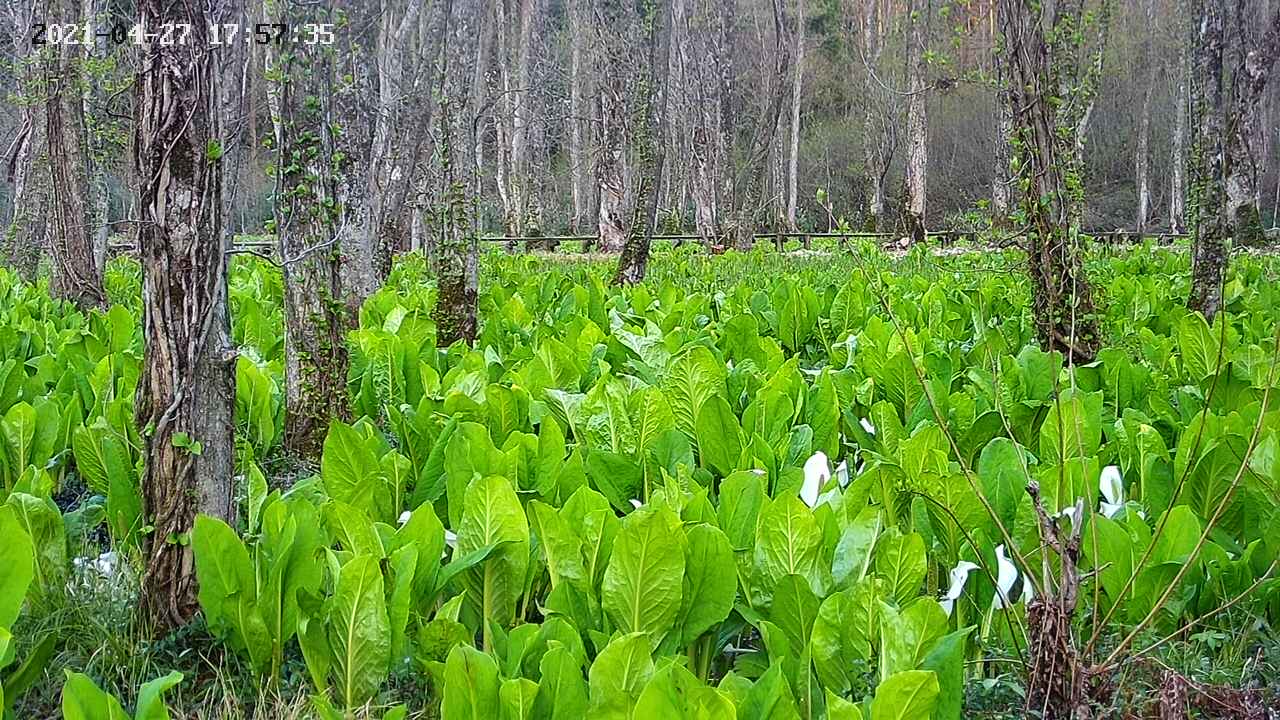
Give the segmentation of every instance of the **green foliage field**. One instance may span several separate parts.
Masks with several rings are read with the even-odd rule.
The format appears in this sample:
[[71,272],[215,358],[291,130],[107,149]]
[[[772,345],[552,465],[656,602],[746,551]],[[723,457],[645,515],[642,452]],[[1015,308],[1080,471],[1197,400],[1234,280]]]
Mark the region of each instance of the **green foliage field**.
[[[318,467],[282,454],[283,336],[279,270],[238,257],[229,290],[238,345],[236,415],[242,511],[236,527],[202,517],[189,538],[198,575],[204,623],[155,644],[126,629],[147,525],[139,492],[141,438],[131,415],[141,356],[137,267],[117,259],[107,274],[114,307],[87,317],[0,271],[0,702],[13,717],[144,718],[187,717],[283,717],[261,709],[285,696],[308,698],[290,717],[903,719],[1020,716],[1028,601],[1057,561],[1042,546],[1026,484],[1038,482],[1045,511],[1063,530],[1082,522],[1084,579],[1075,628],[1098,664],[1133,630],[1137,633],[1115,658],[1156,658],[1208,683],[1265,684],[1275,646],[1280,484],[1280,262],[1265,256],[1237,257],[1214,326],[1183,309],[1188,270],[1184,251],[1150,247],[1093,250],[1088,262],[1107,343],[1095,362],[1074,366],[1034,346],[1021,255],[1011,251],[892,259],[867,246],[839,254],[707,256],[679,249],[657,254],[648,281],[629,290],[607,286],[607,264],[495,253],[484,258],[480,336],[473,348],[436,346],[430,273],[419,257],[402,258],[385,287],[367,301],[351,334],[351,418],[333,420]],[[1152,699],[1139,661],[1109,668],[1113,705],[1137,710]]]

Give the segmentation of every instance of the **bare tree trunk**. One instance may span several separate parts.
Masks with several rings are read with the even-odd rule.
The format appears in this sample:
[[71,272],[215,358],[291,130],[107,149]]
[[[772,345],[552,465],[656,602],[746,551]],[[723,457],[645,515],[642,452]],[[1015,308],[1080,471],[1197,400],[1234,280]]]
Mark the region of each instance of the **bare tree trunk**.
[[[72,301],[82,309],[105,305],[101,266],[97,262],[90,230],[88,166],[86,155],[80,45],[59,44],[50,46],[46,78],[49,95],[46,110],[46,120],[51,186],[53,191],[54,211],[51,217],[53,228],[50,245],[54,262],[50,288],[56,296]],[[78,0],[59,0],[55,4],[55,23],[82,25]]]
[[[1075,59],[1080,51],[1079,34],[1062,32],[1072,18],[1079,16],[1079,1],[1058,3],[1055,13],[1036,6],[1029,0],[1001,0],[999,11],[1008,49],[1011,78],[1010,88],[1023,190],[1020,204],[1028,220],[1028,255],[1033,294],[1033,313],[1037,335],[1043,349],[1064,352],[1069,362],[1090,362],[1099,346],[1091,290],[1081,266],[1077,224],[1072,224],[1072,189],[1068,176],[1076,128],[1070,116],[1061,117],[1060,104],[1053,99],[1061,87],[1081,87],[1072,74],[1080,71]],[[1072,101],[1083,102],[1080,88]]]
[[628,236],[627,207],[626,153],[628,136],[626,87],[627,61],[623,44],[625,17],[621,0],[596,0],[598,72],[597,99],[599,118],[599,130],[597,180],[600,196],[598,227],[600,250],[606,252],[620,252]]
[[905,175],[906,205],[904,216],[907,232],[912,243],[924,243],[927,206],[928,146],[927,96],[926,74],[932,4],[931,0],[923,0],[924,7],[919,7],[920,0],[913,0],[910,7],[909,80],[907,158]]
[[570,52],[569,86],[570,91],[569,146],[570,175],[573,210],[571,228],[573,233],[580,233],[588,218],[589,208],[587,185],[589,181],[589,164],[585,148],[584,129],[587,110],[584,98],[588,93],[586,86],[587,74],[584,70],[584,46],[590,34],[584,28],[585,22],[582,5],[587,0],[567,0]]
[[214,52],[208,45],[207,28],[221,13],[202,14],[193,3],[139,0],[138,16],[143,25],[184,24],[191,28],[189,43],[163,45],[149,38],[142,48],[142,66],[135,80],[135,154],[142,181],[138,245],[143,269],[144,364],[135,400],[138,427],[145,429],[143,492],[146,512],[152,527],[141,589],[143,610],[154,625],[162,629],[184,624],[198,609],[191,544],[179,540],[190,532],[197,511],[233,522],[235,513],[233,467],[234,350],[230,343],[226,296],[227,249],[221,227],[221,159],[209,151],[220,141]]
[[1258,163],[1256,151],[1260,107],[1272,68],[1280,52],[1280,12],[1275,12],[1265,26],[1265,32],[1257,46],[1245,48],[1243,61],[1233,74],[1234,94],[1226,128],[1225,167],[1226,214],[1236,246],[1260,246],[1264,241],[1259,206],[1257,201]]
[[[344,418],[348,414],[346,380],[349,362],[345,336],[351,310],[341,299],[346,296],[341,269],[344,209],[337,201],[337,187],[346,170],[335,161],[337,140],[328,90],[336,80],[331,51],[323,45],[299,45],[283,57],[273,45],[266,46],[267,97],[273,126],[276,175],[274,222],[283,266],[285,343],[285,447],[300,457],[311,458],[319,456],[331,417]],[[287,5],[268,0],[266,14],[273,22],[286,23],[302,20]]]
[[[5,177],[12,187],[11,199],[12,211],[0,240],[0,260],[31,282],[35,279],[45,238],[48,175],[39,159],[45,155],[46,123],[43,114],[46,104],[37,98],[43,92],[37,48],[32,48],[27,57],[21,59],[15,78],[16,90],[21,101],[17,105],[17,131],[4,156]],[[25,32],[39,17],[36,2],[11,4],[12,27]]]
[[500,165],[504,168],[500,177],[507,233],[514,236],[525,236],[532,215],[528,164],[529,160],[531,113],[534,104],[530,102],[530,58],[532,47],[532,32],[539,8],[539,0],[502,0],[497,4],[500,90],[499,101],[504,110],[500,123],[500,158],[506,158]]
[[[1149,174],[1150,154],[1149,149],[1151,118],[1151,107],[1156,77],[1156,64],[1152,52],[1151,34],[1147,34],[1143,36],[1140,54],[1142,68],[1146,71],[1141,112],[1139,117],[1135,161],[1135,181],[1137,197],[1137,211],[1135,221],[1135,231],[1140,236],[1146,233],[1150,212],[1150,191]],[[1146,28],[1149,33],[1155,33],[1157,18],[1154,0],[1147,0],[1145,11]]]
[[[705,1],[697,1],[695,10],[687,15],[683,12],[684,0],[676,0],[675,21],[684,23],[688,44],[682,43],[676,46],[680,55],[683,78],[682,86],[692,90],[686,103],[692,116],[689,142],[692,159],[692,193],[695,229],[703,244],[709,247],[721,236],[720,190],[723,186],[721,172],[723,164],[720,158],[723,134],[721,124],[726,99],[722,91],[726,85],[724,77],[731,74],[725,50],[726,31],[722,27],[728,19],[724,13],[709,7]],[[698,18],[700,24],[693,26],[694,17]],[[705,68],[703,72],[696,71],[698,67]],[[690,59],[690,45],[694,48]]]
[[878,67],[884,50],[885,29],[879,0],[867,0],[860,18],[863,56],[865,64],[870,70],[864,69],[862,88],[863,122],[863,154],[868,184],[866,214],[862,229],[866,232],[880,232],[885,225],[888,176],[898,143],[898,121],[894,98],[877,81],[872,72]]
[[[668,103],[671,11],[669,0],[658,0],[647,5],[642,20],[648,57],[647,73],[633,95],[638,112],[635,125],[639,131],[636,143],[640,156],[636,207],[614,278],[614,284],[625,285],[636,284],[644,279],[649,255],[662,175],[664,169],[669,111]],[[659,1],[662,8],[655,7]]]
[[[992,186],[991,220],[993,228],[1002,229],[1008,228],[1011,208],[1011,190],[1010,145],[1013,135],[1013,110],[1009,93],[1010,73],[1004,52],[992,52],[997,87],[996,92],[995,115],[997,139],[993,152],[994,168]],[[994,5],[991,12],[995,12]]]
[[774,37],[773,56],[774,66],[766,103],[753,129],[751,142],[748,146],[744,166],[735,174],[731,197],[732,219],[730,230],[735,238],[734,246],[741,251],[750,249],[754,241],[756,213],[761,207],[767,177],[766,173],[769,151],[777,136],[786,83],[791,60],[789,35],[791,31],[781,0],[773,0]]
[[437,154],[441,162],[436,226],[438,230],[437,299],[433,317],[437,325],[438,345],[445,346],[459,340],[473,342],[477,333],[476,307],[478,292],[478,249],[466,198],[470,185],[466,176],[470,173],[457,144],[464,142],[475,122],[459,111],[467,106],[462,78],[466,77],[464,57],[474,31],[455,9],[454,0],[445,0],[438,92],[440,106],[437,141]]
[[787,204],[786,217],[788,229],[795,233],[797,229],[798,182],[798,166],[805,46],[805,0],[797,0],[797,26],[793,51],[795,59],[792,75],[793,80],[790,116],[790,139],[788,157],[787,188]]
[[1190,50],[1186,47],[1178,47],[1178,74],[1175,99],[1175,123],[1172,142],[1170,202],[1170,231],[1176,233],[1182,233],[1186,227],[1186,200],[1187,196],[1186,177],[1187,158],[1186,153],[1186,142],[1188,129],[1190,69]]

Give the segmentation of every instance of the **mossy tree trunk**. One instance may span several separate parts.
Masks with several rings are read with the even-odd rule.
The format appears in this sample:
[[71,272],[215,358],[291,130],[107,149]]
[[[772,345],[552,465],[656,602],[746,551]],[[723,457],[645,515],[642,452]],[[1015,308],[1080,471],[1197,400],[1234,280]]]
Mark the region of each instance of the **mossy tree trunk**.
[[141,47],[141,65],[135,81],[135,159],[140,177],[139,251],[143,272],[144,363],[136,394],[136,418],[145,438],[143,492],[146,516],[154,529],[147,537],[146,566],[142,579],[142,610],[159,630],[183,624],[198,611],[196,580],[189,536],[196,512],[234,521],[233,441],[234,365],[227,311],[227,249],[221,227],[221,179],[215,51],[208,46],[207,28],[220,14],[223,3],[201,4],[163,0],[139,0],[138,19],[148,27],[182,23],[192,28],[188,43],[164,45],[150,40]]
[[[346,379],[349,362],[345,334],[352,323],[342,276],[343,227],[350,222],[337,190],[346,170],[339,150],[329,92],[336,81],[337,48],[321,44],[296,44],[283,46],[267,45],[268,102],[273,122],[276,181],[274,220],[283,270],[285,334],[285,406],[284,441],[287,450],[303,458],[318,458],[330,419],[348,416]],[[303,20],[290,16],[298,11],[281,3],[267,2],[267,14],[280,24]]]
[[1067,105],[1085,105],[1091,92],[1089,80],[1078,74],[1083,32],[1079,25],[1084,14],[1083,0],[1057,2],[1052,13],[1030,0],[1002,0],[999,7],[1010,69],[1009,97],[1014,116],[1014,148],[1021,194],[1019,203],[1027,228],[1028,269],[1032,282],[1033,316],[1038,339],[1043,349],[1063,352],[1069,362],[1091,362],[1099,344],[1091,289],[1082,267],[1078,224],[1073,221],[1073,199],[1082,194],[1079,174],[1072,172],[1077,125],[1080,120],[1061,109]]
[[439,50],[438,119],[435,143],[440,165],[435,203],[431,213],[436,239],[437,299],[433,314],[437,327],[437,342],[441,347],[460,340],[470,343],[475,340],[477,332],[478,264],[478,243],[473,227],[472,209],[467,200],[467,194],[472,186],[474,167],[466,162],[462,146],[471,135],[473,124],[463,111],[468,105],[466,68],[477,60],[480,49],[471,41],[470,27],[476,19],[465,9],[459,11],[454,0],[444,0],[443,40]]
[[1225,124],[1223,75],[1224,21],[1222,9],[1216,0],[1195,0],[1193,17],[1197,22],[1191,77],[1191,94],[1194,131],[1190,166],[1193,210],[1192,286],[1188,300],[1188,308],[1202,312],[1211,322],[1220,307],[1222,278],[1227,262],[1226,238],[1229,229],[1224,215],[1225,193],[1223,183],[1225,158],[1224,137]]
[[648,58],[648,68],[633,96],[637,110],[634,124],[637,129],[636,143],[639,154],[637,200],[628,232],[613,280],[615,284],[634,284],[643,280],[646,272],[657,209],[660,183],[664,170],[669,108],[669,86],[668,78],[671,20],[670,0],[644,0],[642,26]]

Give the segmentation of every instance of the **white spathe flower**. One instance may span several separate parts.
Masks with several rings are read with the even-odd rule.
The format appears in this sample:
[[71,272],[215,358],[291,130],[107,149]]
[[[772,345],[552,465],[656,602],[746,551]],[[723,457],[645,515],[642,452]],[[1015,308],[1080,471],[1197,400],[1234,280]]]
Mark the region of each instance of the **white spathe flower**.
[[1110,465],[1103,468],[1099,480],[1099,489],[1105,499],[1099,504],[1099,513],[1110,519],[1119,514],[1124,507],[1124,489],[1122,476],[1119,467]]
[[876,428],[866,417],[860,418],[859,422],[862,428],[869,434],[873,436],[876,434]]
[[448,547],[456,549],[457,541],[457,535],[450,530],[446,529],[444,532],[445,538],[445,543]]
[[765,470],[756,468],[758,469],[752,469],[749,471],[758,476],[764,476],[768,474]]
[[1004,544],[1000,544],[995,549],[997,565],[996,593],[993,599],[993,608],[1002,609],[1009,607],[1012,603],[1010,598],[1010,594],[1018,576],[1017,568],[1006,554]]
[[960,561],[950,572],[950,586],[940,603],[946,614],[950,616],[954,606],[954,602],[961,596],[969,574],[974,570],[978,569],[978,565],[968,561]]
[[810,509],[816,507],[821,487],[831,478],[831,472],[827,457],[823,451],[817,451],[805,463],[803,467],[804,481],[799,492],[800,497]]
[[642,507],[643,503],[639,499],[633,498],[629,500],[634,509],[638,509]]
[[846,458],[840,462],[835,469],[835,475],[841,488],[847,487],[850,481],[850,477],[847,460]]
[[412,516],[412,512],[407,510],[400,514],[398,521],[398,525],[403,526],[409,521]]

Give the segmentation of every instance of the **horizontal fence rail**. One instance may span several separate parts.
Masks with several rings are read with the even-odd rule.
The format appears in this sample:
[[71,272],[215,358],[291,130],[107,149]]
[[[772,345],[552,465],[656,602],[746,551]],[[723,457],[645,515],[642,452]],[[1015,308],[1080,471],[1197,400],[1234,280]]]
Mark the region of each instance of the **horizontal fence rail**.
[[[789,232],[757,233],[752,236],[757,241],[772,241],[780,250],[787,240],[799,240],[808,249],[813,239],[839,239],[841,246],[845,241],[866,238],[878,239],[904,237],[901,233],[879,232]],[[508,244],[514,246],[522,244],[527,248],[541,244],[570,242],[597,243],[599,235],[575,235],[563,234],[532,236],[486,236],[479,238],[480,242]],[[1164,244],[1172,239],[1190,237],[1188,233],[1163,232],[1157,233],[1140,233],[1123,230],[1093,232],[1081,231],[1081,235],[1095,239],[1107,239],[1137,243],[1148,238]],[[253,254],[268,255],[278,251],[278,243],[272,239],[248,238],[242,236],[234,239],[234,248]],[[946,246],[958,240],[978,240],[980,233],[969,230],[938,230],[926,232],[926,238],[939,240]],[[652,239],[656,241],[703,243],[704,237],[696,234],[653,234]],[[108,251],[114,254],[136,254],[136,244],[128,241],[108,242]],[[1006,236],[1010,239],[1025,236],[1025,233]]]

